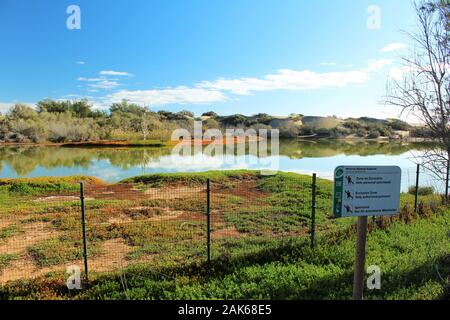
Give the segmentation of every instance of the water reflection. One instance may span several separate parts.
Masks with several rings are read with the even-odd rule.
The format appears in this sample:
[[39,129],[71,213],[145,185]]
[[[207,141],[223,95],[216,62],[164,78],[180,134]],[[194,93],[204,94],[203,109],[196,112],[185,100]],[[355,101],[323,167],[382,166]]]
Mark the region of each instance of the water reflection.
[[[236,149],[231,153],[224,148],[225,157],[221,159],[215,156],[205,157],[197,153],[190,157],[170,157],[172,148],[75,148],[53,147],[0,147],[0,176],[10,178],[32,176],[51,176],[81,174],[94,175],[109,181],[114,181],[137,174],[159,172],[188,171],[200,171],[214,169],[250,168],[257,169],[259,162],[250,160],[261,159],[261,154],[250,155],[247,145],[245,159],[236,155]],[[367,158],[379,163],[382,159],[393,164],[406,164],[405,160],[410,156],[410,151],[419,151],[427,149],[430,144],[420,143],[401,143],[365,141],[346,142],[342,141],[306,141],[282,140],[279,147],[279,159],[280,170],[294,171],[307,171],[328,172],[342,161],[349,161],[366,162],[358,159]],[[268,157],[272,156],[269,149]]]

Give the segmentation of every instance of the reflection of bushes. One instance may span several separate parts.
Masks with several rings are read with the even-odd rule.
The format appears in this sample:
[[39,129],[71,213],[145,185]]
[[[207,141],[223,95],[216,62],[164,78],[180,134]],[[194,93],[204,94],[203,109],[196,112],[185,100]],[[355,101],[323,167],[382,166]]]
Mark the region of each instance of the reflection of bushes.
[[[106,160],[114,166],[126,169],[147,164],[151,162],[156,162],[162,157],[170,154],[172,148],[123,148],[119,149],[111,148],[66,148],[44,147],[5,147],[0,149],[0,169],[2,163],[9,165],[18,175],[27,175],[39,166],[48,169],[62,167],[70,168],[74,167],[89,168],[95,161]],[[341,153],[359,155],[370,155],[381,154],[398,155],[411,150],[423,150],[430,147],[431,143],[380,143],[373,141],[355,141],[351,142],[338,140],[337,141],[323,140],[313,141],[315,143],[292,140],[281,140],[279,148],[280,155],[295,157],[301,156],[308,157],[320,157],[337,155]],[[322,129],[317,132],[321,136],[329,135],[336,138],[343,137],[349,134],[348,129],[338,127],[330,130]],[[306,136],[309,132],[302,131]]]
[[27,175],[38,167],[50,168],[65,167],[70,168],[75,166],[85,168],[89,168],[93,161],[103,160],[107,160],[113,165],[126,169],[133,166],[141,165],[149,161],[157,159],[162,156],[170,153],[170,148],[130,148],[124,149],[102,148],[76,148],[76,153],[74,148],[35,147],[6,147],[0,149],[0,163],[3,162],[7,164],[19,175]]
[[[423,196],[427,195],[431,195],[435,193],[435,191],[434,187],[430,186],[428,187],[419,187],[418,190],[418,195]],[[414,195],[416,194],[416,187],[414,186],[410,186],[408,190],[408,193]]]

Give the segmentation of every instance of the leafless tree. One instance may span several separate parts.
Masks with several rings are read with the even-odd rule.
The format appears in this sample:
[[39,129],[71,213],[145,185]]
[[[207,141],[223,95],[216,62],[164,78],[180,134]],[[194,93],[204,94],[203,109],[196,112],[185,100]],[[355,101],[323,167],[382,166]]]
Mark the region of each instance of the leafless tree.
[[143,136],[143,140],[146,141],[146,138],[149,133],[148,118],[147,120],[146,114],[143,114],[141,118],[141,129]]
[[414,3],[418,20],[418,30],[413,33],[405,32],[411,39],[415,46],[408,57],[402,57],[402,80],[391,80],[388,85],[388,91],[385,104],[400,107],[402,115],[415,117],[432,132],[433,137],[438,141],[438,146],[429,150],[420,156],[422,164],[439,178],[446,181],[446,193],[448,197],[448,189],[450,154],[450,83],[450,57],[449,38],[450,25],[449,21],[450,13],[450,5],[448,1],[442,0],[433,0]]

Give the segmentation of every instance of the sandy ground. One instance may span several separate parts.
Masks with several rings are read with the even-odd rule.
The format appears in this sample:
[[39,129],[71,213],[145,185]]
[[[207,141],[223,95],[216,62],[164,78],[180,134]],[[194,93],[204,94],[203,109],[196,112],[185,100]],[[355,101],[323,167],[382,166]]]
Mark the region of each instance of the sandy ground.
[[[131,262],[125,258],[131,252],[133,248],[125,243],[124,239],[111,239],[102,243],[99,254],[88,259],[88,267],[91,272],[103,272],[116,270],[127,266]],[[22,279],[31,279],[40,276],[45,275],[46,273],[58,271],[65,271],[67,267],[75,265],[79,267],[82,271],[84,267],[84,262],[80,260],[76,260],[53,266],[41,268],[35,264],[33,260],[25,255],[25,259],[21,259],[14,261],[11,265],[0,272],[0,283]],[[18,247],[16,251],[20,251]]]

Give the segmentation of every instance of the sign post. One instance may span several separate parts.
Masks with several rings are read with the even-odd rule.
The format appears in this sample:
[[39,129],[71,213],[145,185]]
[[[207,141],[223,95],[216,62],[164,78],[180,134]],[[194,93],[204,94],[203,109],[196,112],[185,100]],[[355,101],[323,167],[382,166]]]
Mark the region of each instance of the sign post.
[[334,216],[338,218],[345,217],[358,217],[356,247],[354,270],[353,297],[354,301],[363,299],[364,284],[365,254],[366,256],[367,216],[373,216],[396,215],[398,211],[400,198],[401,170],[398,166],[338,166],[335,171],[334,177],[333,210]]
[[366,252],[365,251],[366,240],[367,230],[367,216],[362,217],[358,217],[357,228],[356,251],[355,255],[354,272],[353,295],[353,300],[362,300],[363,296],[364,284],[364,276],[365,256]]

